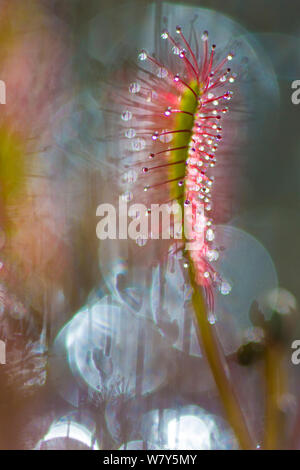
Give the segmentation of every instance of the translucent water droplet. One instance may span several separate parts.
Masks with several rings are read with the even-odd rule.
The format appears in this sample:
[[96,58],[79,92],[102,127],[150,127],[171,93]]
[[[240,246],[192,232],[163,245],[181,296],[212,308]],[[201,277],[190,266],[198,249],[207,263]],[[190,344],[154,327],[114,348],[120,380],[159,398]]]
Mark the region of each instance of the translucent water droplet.
[[136,133],[136,130],[132,128],[129,129],[125,131],[125,135],[126,137],[131,139],[131,138],[135,137]]
[[216,318],[215,316],[211,311],[208,315],[208,322],[212,325],[214,325],[216,322]]
[[215,237],[214,231],[212,229],[208,229],[206,232],[206,239],[209,241],[213,241]]
[[138,57],[140,61],[145,61],[147,58],[147,54],[145,50],[143,50],[139,53]]
[[164,78],[168,75],[168,71],[163,67],[159,67],[158,71],[157,72],[157,77],[160,78]]
[[[172,141],[173,137],[173,135],[171,134],[164,134],[159,137],[159,140],[164,143],[168,143]],[[161,132],[169,132],[167,131],[169,130],[165,129]]]
[[131,169],[127,172],[123,174],[123,182],[127,183],[132,184],[136,181],[138,176],[136,171]]
[[165,40],[166,39],[168,38],[169,34],[167,30],[163,30],[165,31],[162,31],[161,36],[161,38]]
[[137,138],[132,141],[132,150],[136,151],[140,151],[144,149],[146,145],[146,144],[145,140],[141,138]]
[[213,262],[211,261],[215,261],[219,258],[219,254],[217,250],[208,250],[206,256],[208,260],[208,261]]
[[222,281],[220,286],[219,289],[222,295],[227,295],[231,292],[232,288],[230,284],[226,281]]
[[138,82],[135,82],[131,83],[129,87],[129,91],[132,93],[138,93],[140,91],[141,87],[139,83]]
[[121,119],[124,121],[128,121],[132,119],[132,112],[131,112],[128,110],[124,111],[121,115]]

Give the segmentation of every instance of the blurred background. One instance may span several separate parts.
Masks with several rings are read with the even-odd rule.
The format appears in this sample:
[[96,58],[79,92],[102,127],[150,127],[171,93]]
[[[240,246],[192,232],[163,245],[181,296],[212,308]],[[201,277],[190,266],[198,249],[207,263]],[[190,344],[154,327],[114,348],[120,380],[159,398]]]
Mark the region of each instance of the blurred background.
[[220,267],[234,282],[232,296],[218,296],[218,330],[225,351],[229,358],[236,387],[254,439],[259,449],[263,439],[265,394],[261,361],[241,360],[244,345],[252,341],[260,345],[262,330],[258,317],[279,326],[288,377],[282,397],[281,410],[284,430],[279,446],[283,448],[300,448],[299,366],[290,363],[292,340],[300,338],[299,298],[300,260],[300,185],[299,132],[300,106],[292,103],[292,82],[300,79],[300,4],[290,0],[191,0],[187,1],[113,0],[0,0],[0,79],[6,83],[6,104],[0,105],[0,338],[6,342],[6,364],[0,365],[0,449],[116,449],[120,448],[193,449],[237,448],[237,443],[226,421],[210,371],[197,342],[192,322],[189,287],[179,260],[153,264],[149,273],[129,254],[113,247],[102,247],[96,236],[96,207],[121,191],[118,185],[107,185],[110,164],[116,160],[106,134],[106,124],[110,110],[103,107],[103,95],[116,72],[126,61],[135,60],[139,49],[159,50],[160,33],[164,26],[193,22],[220,40],[232,34],[240,41],[249,66],[243,82],[247,99],[244,109],[248,131],[239,150],[238,175],[233,192],[235,198],[226,220],[221,220],[220,238],[234,240]]

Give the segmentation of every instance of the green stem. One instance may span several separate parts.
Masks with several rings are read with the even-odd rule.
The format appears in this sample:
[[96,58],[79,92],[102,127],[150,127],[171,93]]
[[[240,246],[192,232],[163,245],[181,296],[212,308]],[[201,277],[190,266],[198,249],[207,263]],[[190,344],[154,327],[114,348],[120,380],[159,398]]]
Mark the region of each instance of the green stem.
[[232,428],[242,449],[256,449],[251,437],[236,395],[231,382],[229,368],[225,357],[221,350],[219,342],[215,334],[213,325],[208,320],[204,298],[199,286],[196,283],[192,263],[190,263],[190,277],[193,290],[192,300],[193,304],[199,342],[203,348],[209,364],[225,410],[228,421]]

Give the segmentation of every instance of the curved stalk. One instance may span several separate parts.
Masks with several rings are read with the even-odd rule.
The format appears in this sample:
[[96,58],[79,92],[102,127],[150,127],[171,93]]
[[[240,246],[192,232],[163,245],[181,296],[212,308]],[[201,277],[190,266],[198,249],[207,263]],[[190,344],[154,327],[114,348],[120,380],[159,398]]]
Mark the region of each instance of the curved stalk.
[[230,374],[226,359],[221,350],[219,342],[215,334],[213,325],[209,321],[207,315],[204,299],[200,287],[196,284],[192,265],[190,268],[190,277],[193,290],[193,294],[192,298],[199,341],[203,348],[212,372],[218,390],[223,404],[228,421],[232,428],[242,449],[255,449],[255,445],[251,437],[242,411],[230,379]]

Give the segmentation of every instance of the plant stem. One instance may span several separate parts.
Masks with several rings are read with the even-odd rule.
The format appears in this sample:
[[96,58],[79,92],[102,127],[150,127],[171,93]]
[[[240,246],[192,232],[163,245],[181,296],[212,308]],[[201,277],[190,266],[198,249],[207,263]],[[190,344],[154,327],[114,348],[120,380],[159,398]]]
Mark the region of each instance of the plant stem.
[[198,338],[200,343],[203,347],[222,401],[229,422],[233,430],[242,449],[254,449],[256,448],[251,437],[242,411],[230,379],[230,373],[225,356],[222,351],[218,340],[215,334],[213,325],[209,321],[207,316],[205,302],[200,288],[196,283],[192,263],[190,263],[190,277],[193,290],[192,300],[194,309]]

